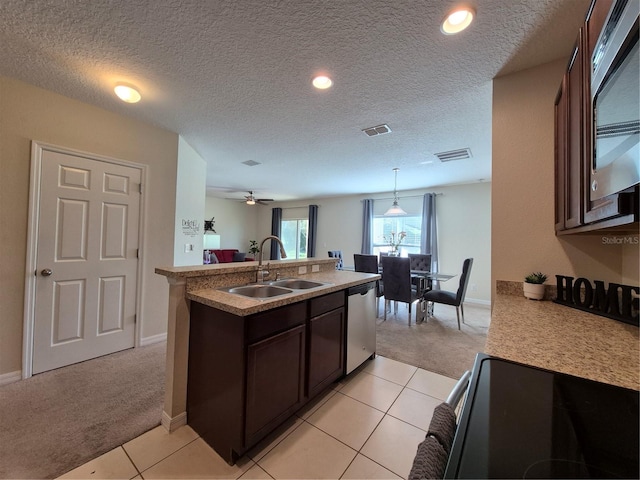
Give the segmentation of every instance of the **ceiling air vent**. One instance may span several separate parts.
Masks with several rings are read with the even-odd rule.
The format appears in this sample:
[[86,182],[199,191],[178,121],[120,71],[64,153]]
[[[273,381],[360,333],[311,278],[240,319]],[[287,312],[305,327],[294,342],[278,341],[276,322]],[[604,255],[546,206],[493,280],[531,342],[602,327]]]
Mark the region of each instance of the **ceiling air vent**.
[[389,126],[385,124],[381,124],[383,125],[373,126],[375,127],[366,128],[362,130],[367,136],[374,136],[388,133],[392,132]]
[[436,153],[435,156],[442,162],[446,162],[465,159],[471,158],[471,152],[469,148],[461,149],[446,152]]
[[252,160],[246,160],[248,161],[241,162],[241,163],[251,167],[252,166],[260,165],[262,163]]

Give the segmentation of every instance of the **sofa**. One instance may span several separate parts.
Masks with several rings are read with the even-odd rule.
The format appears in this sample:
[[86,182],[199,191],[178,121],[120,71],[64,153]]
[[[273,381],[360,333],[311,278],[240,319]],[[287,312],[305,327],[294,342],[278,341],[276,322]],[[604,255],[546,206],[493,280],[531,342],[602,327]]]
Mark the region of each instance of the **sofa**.
[[246,257],[246,253],[242,253],[237,249],[214,249],[209,251],[214,254],[217,260],[217,262],[212,258],[212,263],[226,263],[246,261],[252,261],[255,259],[251,257]]

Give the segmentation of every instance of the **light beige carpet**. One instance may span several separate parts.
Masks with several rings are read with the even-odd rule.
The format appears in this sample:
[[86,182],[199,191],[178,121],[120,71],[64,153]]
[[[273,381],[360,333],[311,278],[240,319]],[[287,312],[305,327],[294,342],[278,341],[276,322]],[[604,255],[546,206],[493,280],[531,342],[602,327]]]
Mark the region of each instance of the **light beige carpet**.
[[437,304],[433,315],[423,323],[415,325],[415,312],[412,312],[411,326],[408,325],[406,304],[398,304],[398,315],[387,314],[387,321],[382,321],[382,299],[380,305],[380,316],[377,320],[377,354],[453,378],[458,378],[467,370],[471,370],[476,354],[484,351],[490,319],[490,307],[470,304],[465,304],[465,316],[466,324],[461,324],[461,330],[458,331],[455,307]]
[[35,479],[54,478],[122,444],[159,425],[163,407],[166,342],[120,352],[37,375],[30,378],[0,387],[0,479],[29,478]]

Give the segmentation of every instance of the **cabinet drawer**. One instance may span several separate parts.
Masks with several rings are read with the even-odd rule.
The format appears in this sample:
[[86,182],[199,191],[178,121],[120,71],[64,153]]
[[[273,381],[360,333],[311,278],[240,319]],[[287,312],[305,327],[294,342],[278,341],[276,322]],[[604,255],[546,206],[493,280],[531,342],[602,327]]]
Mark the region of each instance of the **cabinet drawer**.
[[341,307],[345,306],[345,291],[341,291],[311,299],[310,302],[310,316],[311,318]]
[[289,329],[296,326],[305,324],[306,318],[306,302],[299,302],[269,311],[251,316],[247,318],[247,322],[246,343],[253,343],[259,340]]

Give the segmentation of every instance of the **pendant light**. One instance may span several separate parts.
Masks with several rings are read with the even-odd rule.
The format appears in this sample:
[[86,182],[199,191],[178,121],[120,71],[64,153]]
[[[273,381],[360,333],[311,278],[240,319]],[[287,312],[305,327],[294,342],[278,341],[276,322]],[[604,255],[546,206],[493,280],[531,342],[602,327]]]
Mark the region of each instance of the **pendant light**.
[[408,215],[398,204],[397,185],[397,173],[400,168],[394,168],[393,170],[395,174],[394,187],[394,200],[392,206],[386,211],[385,216],[395,216]]

